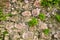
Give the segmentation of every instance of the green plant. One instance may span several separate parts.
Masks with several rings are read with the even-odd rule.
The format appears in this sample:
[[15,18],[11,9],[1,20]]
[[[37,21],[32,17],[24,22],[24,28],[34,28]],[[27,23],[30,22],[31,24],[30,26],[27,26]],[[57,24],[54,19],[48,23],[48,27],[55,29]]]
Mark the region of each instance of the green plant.
[[0,37],[0,40],[4,39],[1,37]]
[[9,33],[5,30],[3,33],[3,35],[5,35]]
[[10,13],[9,12],[6,16],[8,17],[12,17],[13,15]]
[[42,0],[41,3],[42,6],[45,7],[51,7],[49,6],[53,7],[51,6],[57,6],[58,5],[60,0]]
[[10,13],[7,14],[3,14],[3,11],[0,7],[0,21],[4,21],[8,19],[5,17],[12,17],[12,14]]
[[38,24],[38,22],[36,18],[32,18],[28,23],[29,26],[34,26]]
[[2,21],[6,20],[6,17],[3,13],[2,9],[0,9],[0,19],[1,21],[4,20]]
[[44,34],[48,35],[50,31],[49,29],[44,29],[43,32]]
[[50,5],[50,3],[46,0],[42,0],[41,3],[42,6],[46,7]]
[[57,21],[59,21],[60,23],[60,15],[58,14],[55,15]]
[[2,21],[6,20],[6,16],[5,15],[1,17],[0,18],[1,22]]
[[43,20],[45,19],[45,15],[42,13],[40,13],[39,16],[40,19]]

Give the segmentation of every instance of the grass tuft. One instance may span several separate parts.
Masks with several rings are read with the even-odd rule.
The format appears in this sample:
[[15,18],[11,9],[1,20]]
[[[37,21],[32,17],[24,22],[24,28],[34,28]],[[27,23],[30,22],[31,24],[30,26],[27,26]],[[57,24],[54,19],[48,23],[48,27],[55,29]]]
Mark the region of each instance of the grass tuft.
[[50,31],[49,29],[44,29],[43,32],[44,34],[48,35]]
[[55,16],[57,21],[60,22],[60,15],[56,14]]
[[42,13],[40,13],[39,16],[40,19],[43,20],[45,19],[45,15]]
[[36,18],[32,18],[28,23],[29,26],[35,26],[39,23],[38,22]]

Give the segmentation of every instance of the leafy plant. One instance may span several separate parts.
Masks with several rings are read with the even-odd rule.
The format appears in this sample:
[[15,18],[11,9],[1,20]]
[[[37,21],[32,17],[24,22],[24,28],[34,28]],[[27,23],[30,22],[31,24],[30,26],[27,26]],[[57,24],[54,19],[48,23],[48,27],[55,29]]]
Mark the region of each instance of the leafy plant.
[[2,37],[0,37],[0,40],[2,40]]
[[42,0],[41,3],[41,5],[45,7],[50,5],[50,3],[46,0]]
[[2,21],[6,20],[6,16],[1,16],[3,17],[0,17],[1,22]]
[[0,9],[0,20],[3,21],[1,20],[6,20],[6,17],[3,13],[2,9]]
[[42,6],[45,7],[55,6],[59,4],[59,0],[42,0],[41,3]]
[[9,33],[5,30],[3,33],[5,35]]
[[3,14],[3,11],[0,7],[0,21],[4,21],[8,19],[5,17],[12,17],[12,14],[10,13],[7,14]]
[[9,12],[6,16],[8,17],[12,17],[13,15],[10,13]]
[[57,21],[59,21],[60,23],[60,15],[56,14],[55,16]]
[[48,30],[50,29],[44,29],[43,32],[44,34],[48,35],[50,31]]
[[32,18],[28,23],[29,26],[34,26],[38,24],[38,22],[36,18]]
[[40,19],[43,20],[45,19],[45,15],[42,13],[40,13],[39,16]]

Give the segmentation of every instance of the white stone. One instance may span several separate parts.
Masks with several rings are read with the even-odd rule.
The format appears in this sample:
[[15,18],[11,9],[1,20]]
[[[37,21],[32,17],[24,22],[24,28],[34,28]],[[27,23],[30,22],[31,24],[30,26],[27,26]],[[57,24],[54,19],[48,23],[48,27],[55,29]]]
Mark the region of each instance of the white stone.
[[34,16],[38,16],[40,12],[40,9],[37,8],[32,10],[32,15]]
[[40,1],[36,0],[34,3],[35,8],[36,7],[40,7]]
[[18,0],[12,0],[12,2],[16,2]]
[[36,36],[35,35],[33,40],[38,40],[38,37]]
[[24,39],[33,39],[33,32],[31,32],[27,31],[29,32],[24,32],[22,36]]
[[28,31],[28,27],[29,26],[25,25],[25,23],[18,23],[20,24],[15,24],[15,28],[19,29],[16,31],[20,31],[22,33]]
[[23,13],[22,11],[22,16],[27,16],[27,17],[31,16],[31,12],[29,11],[24,11]]
[[18,14],[17,11],[13,11],[11,14],[16,15],[14,14]]
[[47,24],[42,22],[38,25],[40,25],[39,29],[48,29]]
[[25,4],[26,3],[30,2],[28,0],[24,0]]

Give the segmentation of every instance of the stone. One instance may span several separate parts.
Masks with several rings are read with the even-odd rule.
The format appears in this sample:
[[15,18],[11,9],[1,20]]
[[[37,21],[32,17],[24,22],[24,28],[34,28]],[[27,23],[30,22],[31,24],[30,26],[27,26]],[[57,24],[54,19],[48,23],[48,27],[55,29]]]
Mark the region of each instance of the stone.
[[34,16],[38,16],[40,12],[40,9],[37,8],[32,10],[32,15]]
[[25,4],[26,3],[30,2],[28,0],[24,0]]
[[13,11],[13,12],[10,13],[14,15],[19,13],[16,12],[18,11]]
[[31,16],[31,12],[29,11],[24,11],[23,13],[22,11],[22,16],[27,16],[27,17]]
[[26,23],[18,23],[20,24],[15,24],[15,28],[19,30],[17,31],[22,33],[28,31],[28,29],[27,25],[24,24]]
[[36,0],[34,3],[35,8],[36,7],[40,7],[40,2]]
[[40,25],[39,29],[48,29],[47,24],[42,22],[38,25]]
[[27,31],[29,32],[24,32],[22,36],[24,38],[22,39],[28,40],[32,39],[31,40],[33,39],[33,32],[31,32]]

